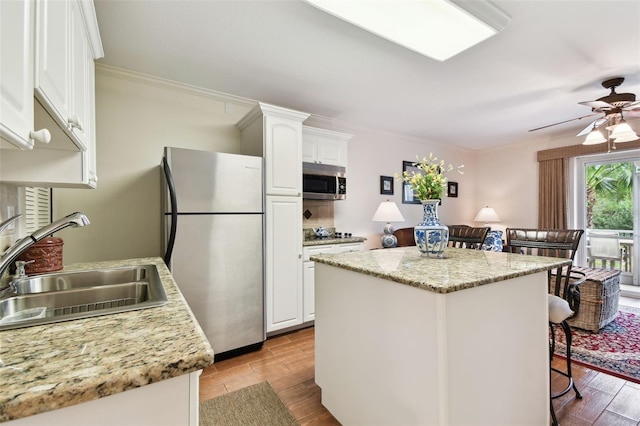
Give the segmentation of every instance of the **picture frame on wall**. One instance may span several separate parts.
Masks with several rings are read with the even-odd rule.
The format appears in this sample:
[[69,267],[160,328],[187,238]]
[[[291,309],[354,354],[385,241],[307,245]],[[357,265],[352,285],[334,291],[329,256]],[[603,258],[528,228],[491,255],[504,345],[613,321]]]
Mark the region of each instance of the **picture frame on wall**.
[[448,182],[448,187],[447,185],[448,190],[447,193],[448,197],[458,197],[458,183],[456,182]]
[[380,176],[380,194],[385,195],[393,195],[394,193],[393,177],[389,176]]
[[[414,192],[409,183],[403,181],[402,204],[421,204],[419,198],[415,196]],[[422,170],[416,166],[416,163],[411,161],[403,161],[403,177],[405,171],[411,173],[411,172],[422,173]]]

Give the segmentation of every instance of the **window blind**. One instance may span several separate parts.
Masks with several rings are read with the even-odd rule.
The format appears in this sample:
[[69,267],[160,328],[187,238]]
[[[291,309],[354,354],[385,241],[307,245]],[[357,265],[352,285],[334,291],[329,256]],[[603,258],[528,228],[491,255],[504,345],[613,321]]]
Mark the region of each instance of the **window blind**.
[[25,187],[25,230],[28,235],[32,233],[51,222],[51,193],[50,188],[32,187]]

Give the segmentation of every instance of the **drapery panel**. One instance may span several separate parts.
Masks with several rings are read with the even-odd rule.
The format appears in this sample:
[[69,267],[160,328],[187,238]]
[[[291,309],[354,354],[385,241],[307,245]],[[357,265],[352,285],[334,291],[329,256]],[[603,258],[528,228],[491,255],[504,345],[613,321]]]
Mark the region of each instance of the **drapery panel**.
[[557,158],[539,162],[539,191],[538,214],[538,227],[542,229],[567,229],[567,200],[568,178],[567,174],[568,166],[568,160],[565,158]]

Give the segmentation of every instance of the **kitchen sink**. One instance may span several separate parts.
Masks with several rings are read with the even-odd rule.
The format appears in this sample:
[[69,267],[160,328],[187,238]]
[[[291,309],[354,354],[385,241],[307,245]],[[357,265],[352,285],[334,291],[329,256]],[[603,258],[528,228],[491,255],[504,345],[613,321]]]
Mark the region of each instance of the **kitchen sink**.
[[167,298],[155,264],[138,266],[55,273],[17,279],[11,283],[16,295],[0,300],[0,330],[10,329],[110,314],[160,306],[167,303]]

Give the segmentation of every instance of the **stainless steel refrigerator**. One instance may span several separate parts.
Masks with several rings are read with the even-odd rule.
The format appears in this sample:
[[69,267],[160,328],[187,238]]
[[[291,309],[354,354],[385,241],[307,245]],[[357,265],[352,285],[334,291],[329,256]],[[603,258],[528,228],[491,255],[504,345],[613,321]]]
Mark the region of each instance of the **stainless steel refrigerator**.
[[165,229],[165,260],[177,284],[211,344],[218,359],[232,354],[259,348],[266,337],[264,311],[264,220],[262,170],[263,159],[258,157],[166,147],[162,163]]

